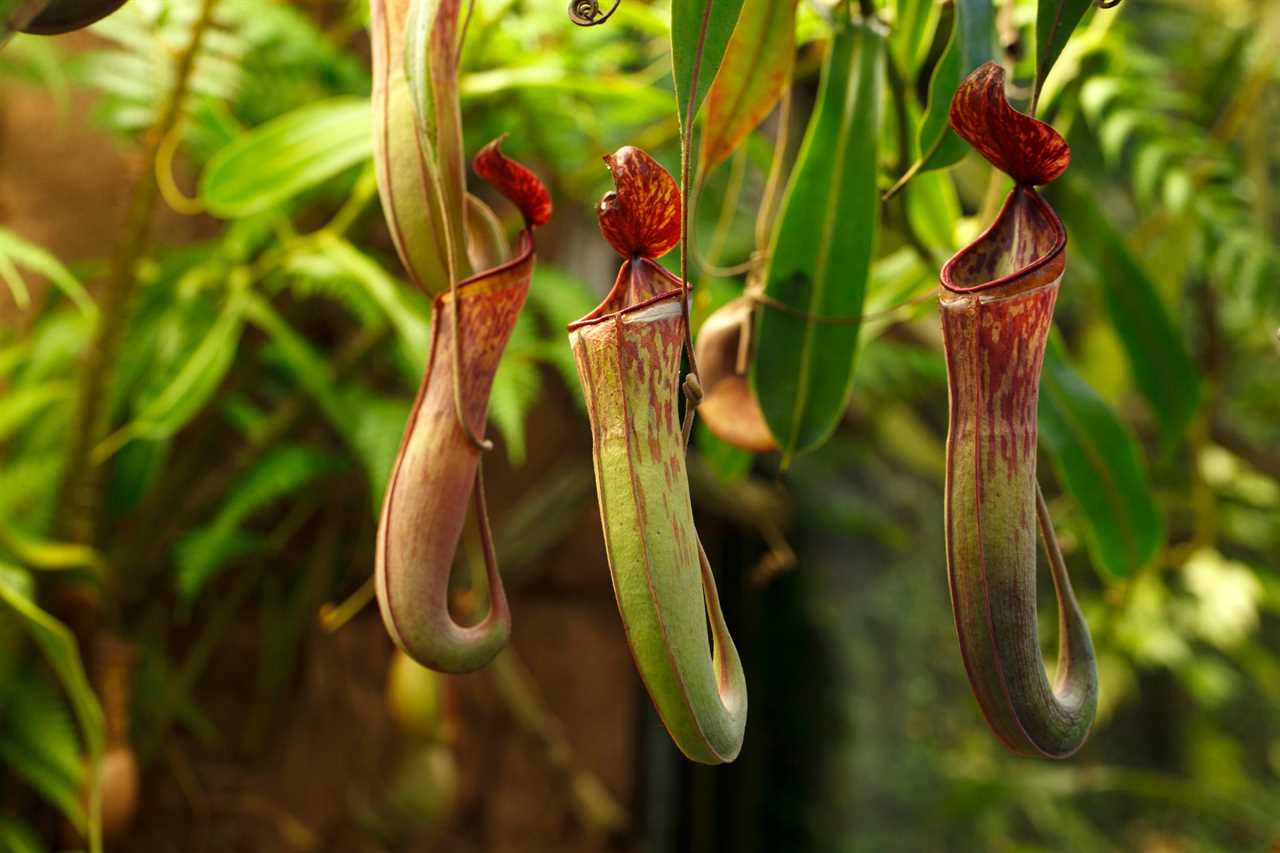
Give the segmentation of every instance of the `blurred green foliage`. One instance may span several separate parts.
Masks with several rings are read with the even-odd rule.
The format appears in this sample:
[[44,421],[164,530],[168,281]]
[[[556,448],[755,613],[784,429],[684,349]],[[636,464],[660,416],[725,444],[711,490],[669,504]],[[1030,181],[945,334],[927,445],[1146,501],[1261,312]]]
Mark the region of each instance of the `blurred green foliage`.
[[[956,653],[943,573],[940,475],[947,388],[929,298],[938,262],[988,223],[1004,188],[977,157],[918,175],[882,210],[850,405],[832,442],[797,461],[785,479],[792,505],[783,525],[798,568],[740,599],[754,711],[740,773],[760,808],[716,850],[1266,850],[1280,840],[1280,260],[1276,127],[1280,122],[1280,6],[1237,0],[1130,0],[1114,10],[1089,9],[1042,87],[1039,114],[1067,133],[1074,151],[1068,186],[1050,193],[1071,231],[1040,468],[1100,655],[1103,708],[1092,743],[1070,764],[1050,766],[1007,757],[980,722]],[[22,784],[0,787],[0,847],[40,851],[38,802],[87,827],[85,758],[101,750],[105,723],[69,629],[53,617],[66,593],[87,597],[138,650],[126,735],[145,764],[176,725],[208,744],[236,734],[216,731],[192,696],[210,657],[251,602],[260,610],[266,650],[249,696],[244,747],[259,746],[315,608],[357,586],[371,566],[373,521],[425,356],[429,304],[403,284],[378,209],[371,167],[364,4],[222,0],[198,54],[172,151],[160,189],[170,206],[212,216],[208,239],[146,252],[109,396],[109,437],[92,451],[105,476],[101,542],[67,543],[60,492],[84,347],[102,318],[84,286],[102,277],[102,260],[68,263],[0,228],[0,276],[23,318],[0,332],[0,761]],[[623,144],[643,145],[674,172],[679,159],[666,6],[626,0],[606,27],[572,28],[560,4],[479,0],[461,62],[467,151],[508,132],[507,152],[532,164],[551,186],[556,205],[529,300],[496,381],[490,412],[509,466],[529,458],[526,424],[545,406],[573,407],[577,385],[563,331],[607,287],[608,248],[594,238],[593,207],[609,182],[599,157]],[[132,149],[141,146],[168,96],[199,5],[195,0],[136,0],[95,28],[95,47],[69,57],[59,43],[18,37],[0,56],[2,85],[36,87],[67,110],[71,92],[95,92],[94,119]],[[823,13],[801,5],[788,146],[775,152],[776,116],[702,182],[694,224],[695,318],[740,292],[744,277],[730,268],[759,248],[755,221],[771,162],[794,163],[831,33]],[[921,157],[919,131],[954,16],[917,0],[879,2],[895,72],[880,128],[877,191],[885,191]],[[1036,72],[1036,2],[997,3],[995,33],[1025,97]],[[752,460],[698,431],[698,452],[734,492],[777,477],[775,459]],[[744,577],[760,525],[737,520],[740,531],[707,548],[733,577]],[[298,558],[297,532],[319,518],[342,534],[332,564]],[[1042,596],[1043,637],[1054,642],[1052,597]],[[535,494],[510,514],[537,518]],[[179,628],[197,637],[181,649],[167,640]]]

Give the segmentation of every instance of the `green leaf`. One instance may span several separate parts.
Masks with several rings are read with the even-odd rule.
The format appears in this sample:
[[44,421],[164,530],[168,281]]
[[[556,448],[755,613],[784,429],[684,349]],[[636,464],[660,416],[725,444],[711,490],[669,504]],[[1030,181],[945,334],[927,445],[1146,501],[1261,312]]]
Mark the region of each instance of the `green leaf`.
[[709,91],[699,158],[699,172],[704,175],[727,157],[737,146],[771,111],[790,82],[795,52],[795,23],[797,0],[745,0],[740,17],[727,48],[720,68]]
[[0,228],[0,259],[4,260],[6,267],[16,274],[13,264],[20,265],[44,277],[73,302],[85,317],[96,318],[97,308],[81,283],[57,258],[42,248],[26,241],[8,229]]
[[933,0],[897,0],[895,21],[890,38],[891,49],[906,79],[914,79],[919,68],[926,58],[930,45],[930,37],[934,32],[941,4]]
[[46,571],[86,570],[99,575],[105,568],[105,561],[99,553],[91,547],[77,543],[46,541],[16,528],[0,512],[0,545],[14,559],[26,567]]
[[995,23],[994,8],[991,0],[956,0],[954,7],[954,22],[945,52],[936,66],[930,83],[927,106],[918,137],[920,159],[912,172],[948,167],[960,161],[970,148],[949,126],[949,113],[951,101],[961,81],[974,69],[993,58]]
[[46,849],[32,829],[27,825],[11,818],[0,818],[0,850],[4,850],[10,853],[43,853]]
[[239,136],[233,143],[217,153],[210,162],[200,181],[199,198],[209,211],[224,218],[246,217],[272,208],[372,157],[373,136],[371,108],[367,99],[336,98],[293,111]]
[[326,419],[359,459],[369,481],[374,513],[378,510],[410,408],[408,403],[398,400],[390,402],[356,388],[340,388],[335,385],[328,365],[318,352],[281,317],[267,301],[254,295],[250,298],[247,317],[273,340],[276,352],[295,381],[307,392]]
[[74,388],[70,382],[42,382],[14,388],[6,388],[4,394],[4,405],[0,409],[0,442],[7,440],[55,403],[65,404],[71,399]]
[[225,301],[217,318],[204,337],[159,391],[142,405],[140,410],[131,421],[106,438],[95,450],[95,458],[105,459],[134,438],[160,440],[172,436],[198,414],[219,386],[234,360],[242,328],[249,290],[245,282],[232,280],[232,291]]
[[74,721],[65,701],[40,673],[32,669],[18,672],[0,695],[0,765],[7,765],[79,828],[85,825],[86,815],[80,797],[84,780],[84,763]]
[[1058,341],[1052,340],[1046,353],[1039,400],[1039,424],[1041,441],[1065,490],[1069,493],[1084,518],[1086,542],[1096,567],[1113,577],[1127,577],[1143,567],[1157,553],[1163,538],[1162,521],[1140,459],[1137,441],[1110,408],[1071,367]]
[[684,133],[692,132],[690,127],[702,104],[720,66],[743,6],[743,0],[672,0],[671,17],[672,62],[679,119]]
[[757,352],[750,380],[771,432],[778,441],[786,465],[796,452],[816,447],[828,437],[841,419],[852,386],[853,364],[874,243],[879,205],[876,177],[884,84],[883,37],[877,30],[845,21],[837,25],[835,38],[825,64],[817,104],[783,202],[769,254],[765,296],[787,306],[787,310],[767,307],[760,312]]
[[1050,192],[1054,203],[1068,227],[1072,237],[1071,247],[1083,255],[1096,272],[1110,319],[1124,348],[1136,386],[1153,407],[1166,443],[1180,436],[1201,402],[1201,380],[1186,344],[1159,295],[1155,285],[1104,212],[1076,181],[1059,181]]
[[186,603],[191,603],[226,564],[256,547],[259,540],[241,530],[242,525],[257,511],[298,492],[335,468],[331,454],[306,446],[286,445],[272,450],[241,476],[223,503],[211,524],[191,530],[176,546],[177,586],[179,594]]
[[1093,4],[1093,0],[1038,0],[1036,27],[1036,62],[1035,91],[1037,95],[1042,89],[1050,71],[1066,45],[1072,33],[1086,12]]
[[90,759],[90,777],[92,785],[88,826],[91,850],[100,850],[100,793],[97,789],[97,766],[104,746],[105,730],[102,710],[86,676],[74,636],[68,627],[38,607],[31,598],[29,589],[24,583],[27,573],[16,567],[0,564],[0,608],[6,607],[16,615],[43,654],[68,696]]
[[424,319],[423,310],[410,301],[400,283],[379,265],[348,242],[337,236],[325,234],[318,238],[318,248],[343,269],[347,271],[384,313],[401,343],[404,359],[412,368],[412,380],[416,382],[427,359],[430,342],[429,323]]
[[699,419],[695,426],[697,452],[711,471],[724,482],[737,482],[749,475],[754,459],[753,453],[730,445],[717,437],[705,424],[705,420]]

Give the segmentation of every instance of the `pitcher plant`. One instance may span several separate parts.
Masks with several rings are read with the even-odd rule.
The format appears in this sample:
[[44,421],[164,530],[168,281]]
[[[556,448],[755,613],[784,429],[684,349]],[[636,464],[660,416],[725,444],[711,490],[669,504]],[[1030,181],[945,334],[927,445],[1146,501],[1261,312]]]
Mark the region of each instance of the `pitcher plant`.
[[[1070,583],[1037,479],[1037,404],[1043,358],[1066,259],[1066,232],[1059,218],[1034,188],[1058,178],[1070,162],[1066,141],[1050,126],[1011,108],[1005,97],[1003,68],[987,62],[962,82],[950,106],[950,126],[1016,183],[992,226],[942,267],[940,301],[950,403],[945,492],[946,549],[953,611],[966,671],[982,711],[1000,741],[1017,753],[1054,758],[1071,756],[1086,740],[1097,707],[1098,679],[1092,640]],[[1036,612],[1036,543],[1038,526],[1059,606],[1058,673],[1052,683],[1046,675],[1039,645]]]
[[[434,298],[431,342],[427,366],[386,491],[378,531],[375,570],[377,599],[388,631],[397,646],[424,666],[447,672],[466,672],[482,667],[501,650],[510,632],[510,618],[488,523],[480,459],[489,444],[484,438],[490,388],[527,294],[534,266],[533,229],[547,222],[552,207],[546,189],[534,174],[502,154],[497,139],[474,157],[473,170],[519,207],[525,223],[513,258],[494,213],[481,200],[465,194],[456,81],[459,3],[445,0],[374,0],[372,20],[375,74],[375,157],[384,210],[397,249],[412,280]],[[463,626],[449,612],[449,587],[454,559],[471,504],[475,506],[489,592],[489,612],[476,624]]]
[[694,526],[679,410],[681,356],[686,340],[681,281],[656,262],[679,242],[681,199],[674,178],[642,150],[626,146],[605,159],[617,189],[605,195],[598,209],[600,227],[606,239],[624,259],[612,289],[598,307],[568,328],[590,420],[597,491],[610,572],[627,639],[643,681],[663,723],[682,752],[692,760],[710,764],[732,761],[740,750],[745,729],[747,701],[744,673],[719,604],[714,577]]

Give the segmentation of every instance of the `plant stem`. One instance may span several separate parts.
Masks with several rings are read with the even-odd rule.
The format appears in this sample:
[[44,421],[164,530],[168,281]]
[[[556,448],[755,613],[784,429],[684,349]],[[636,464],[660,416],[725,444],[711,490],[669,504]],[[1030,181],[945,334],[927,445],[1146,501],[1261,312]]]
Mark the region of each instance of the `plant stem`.
[[100,296],[98,326],[85,356],[67,456],[58,492],[56,525],[70,541],[93,545],[97,539],[97,526],[102,494],[102,470],[92,462],[92,451],[108,431],[114,367],[129,324],[132,299],[137,287],[136,268],[148,250],[150,229],[159,192],[154,165],[161,146],[181,120],[183,105],[202,40],[209,27],[217,0],[202,0],[201,11],[192,29],[188,45],[177,58],[173,86],[161,109],[157,122],[148,132],[144,156],[144,167],[135,186],[123,230],[110,262],[110,274]]

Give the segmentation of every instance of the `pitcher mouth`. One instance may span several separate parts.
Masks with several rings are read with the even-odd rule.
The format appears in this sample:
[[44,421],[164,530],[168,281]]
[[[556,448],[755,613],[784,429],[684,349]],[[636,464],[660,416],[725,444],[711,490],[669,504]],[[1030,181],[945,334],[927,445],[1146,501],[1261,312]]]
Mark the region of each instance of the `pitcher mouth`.
[[[979,237],[948,260],[941,270],[940,280],[943,288],[953,294],[966,295],[1000,289],[1009,290],[997,296],[1010,296],[1050,283],[1060,276],[1065,264],[1066,231],[1055,211],[1033,188],[1017,185],[1010,193],[996,219]],[[1002,261],[1015,263],[1022,244],[1019,240],[1042,238],[1030,247],[1035,253],[1031,258],[1006,273]],[[1041,232],[1028,235],[1026,227]]]
[[[567,326],[569,332],[620,318],[624,320],[667,301],[680,301],[682,292],[681,281],[664,267],[648,257],[636,256],[624,262],[619,271],[612,288],[599,305],[590,312]],[[626,304],[627,286],[633,264],[642,264],[648,270],[658,275],[672,285],[670,289],[630,304]]]
[[[510,286],[509,282],[501,282],[502,274],[530,262],[535,254],[535,245],[531,229],[526,227],[520,231],[520,245],[515,255],[505,262],[478,272],[458,282],[455,289],[460,297],[470,296]],[[452,301],[453,291],[445,290],[433,298],[433,308],[438,311],[442,306]]]

